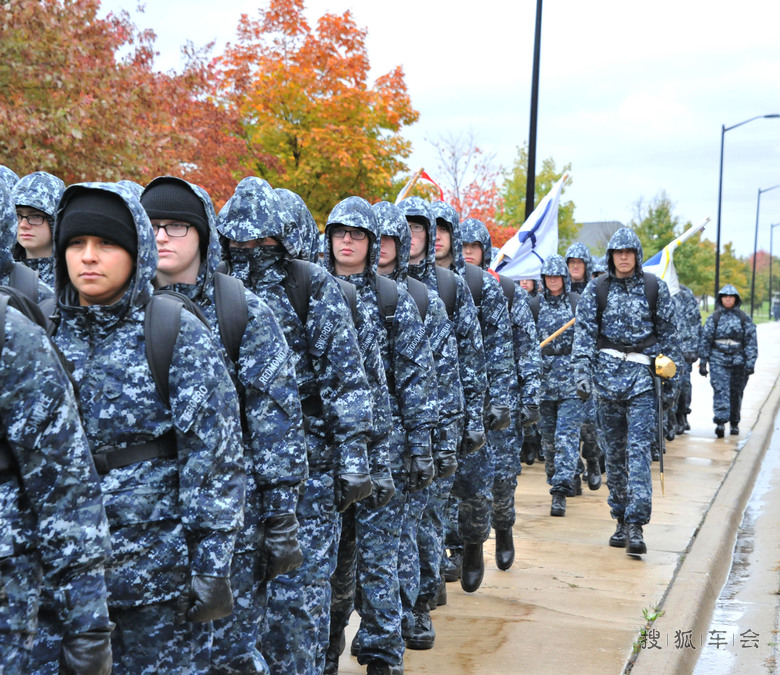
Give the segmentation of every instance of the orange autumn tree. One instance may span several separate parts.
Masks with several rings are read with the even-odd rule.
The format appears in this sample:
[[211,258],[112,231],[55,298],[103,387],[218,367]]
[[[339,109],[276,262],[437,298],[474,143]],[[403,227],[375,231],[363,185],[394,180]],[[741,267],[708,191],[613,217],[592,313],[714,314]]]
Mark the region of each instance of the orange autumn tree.
[[331,208],[340,200],[354,194],[374,201],[387,195],[395,175],[407,169],[402,160],[410,155],[410,143],[399,134],[402,127],[417,121],[418,113],[412,108],[401,67],[368,83],[369,61],[365,45],[366,31],[355,24],[351,13],[322,15],[313,31],[304,17],[304,0],[271,0],[268,8],[259,10],[257,19],[241,16],[236,43],[228,45],[219,62],[221,95],[237,110],[243,123],[246,142],[252,156],[248,170],[277,187],[285,187],[301,194],[318,223],[323,224]]

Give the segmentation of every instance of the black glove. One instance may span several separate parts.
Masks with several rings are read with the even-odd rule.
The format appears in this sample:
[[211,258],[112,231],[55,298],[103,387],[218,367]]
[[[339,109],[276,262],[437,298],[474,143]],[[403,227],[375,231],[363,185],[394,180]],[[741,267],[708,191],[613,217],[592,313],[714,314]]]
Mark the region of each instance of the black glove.
[[754,368],[752,368],[746,367],[744,371],[746,376],[750,376],[754,374]]
[[491,403],[487,407],[485,414],[485,428],[491,430],[502,430],[508,428],[511,421],[510,410],[508,406],[501,404],[495,404]]
[[341,513],[345,511],[353,503],[361,500],[369,496],[372,491],[372,486],[371,479],[369,474],[339,474],[336,479],[334,485],[337,511]]
[[539,406],[535,404],[531,404],[527,405],[523,405],[520,410],[522,425],[525,426],[530,426],[538,422],[540,418]]
[[481,449],[486,444],[486,436],[484,432],[480,431],[476,431],[466,430],[463,436],[460,447],[460,451],[463,456],[469,455]]
[[386,505],[394,495],[396,491],[392,476],[388,470],[387,473],[371,477],[372,487],[372,493],[368,499],[369,507],[373,509],[377,509]]
[[456,472],[458,464],[456,451],[448,448],[449,449],[440,449],[434,452],[434,459],[436,467],[436,474],[438,478],[449,478]]
[[113,629],[113,623],[110,626],[74,634],[66,634],[62,641],[60,655],[60,672],[69,675],[110,675],[112,668],[111,633]]
[[708,374],[708,371],[707,362],[703,360],[700,364],[699,369],[700,375],[704,376],[705,378]]
[[683,355],[684,360],[688,363],[691,364],[698,360],[698,353],[694,351],[690,352],[685,352]]
[[435,467],[433,457],[424,455],[422,456],[412,456],[409,473],[408,486],[409,492],[420,490],[431,484],[435,474]]
[[592,390],[592,385],[590,379],[584,378],[578,381],[576,385],[576,391],[577,395],[582,401],[586,401],[590,397]]
[[190,586],[177,601],[177,615],[174,623],[181,624],[188,620],[195,623],[204,623],[228,616],[233,611],[233,597],[230,583],[228,578],[200,575],[192,575],[190,579]]
[[257,578],[261,581],[269,581],[278,575],[293,571],[301,565],[303,557],[297,537],[298,527],[298,522],[294,513],[287,513],[280,515],[268,517],[265,521],[263,546],[260,554]]

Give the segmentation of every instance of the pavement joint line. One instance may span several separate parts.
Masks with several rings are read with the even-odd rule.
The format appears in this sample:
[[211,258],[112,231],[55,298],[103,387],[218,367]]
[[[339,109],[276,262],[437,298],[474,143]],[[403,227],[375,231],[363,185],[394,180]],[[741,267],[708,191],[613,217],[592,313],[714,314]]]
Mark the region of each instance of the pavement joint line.
[[[738,447],[738,451],[686,549],[680,554],[680,560],[669,585],[657,607],[664,612],[651,625],[662,634],[672,634],[679,629],[692,630],[693,635],[706,634],[710,626],[716,603],[731,568],[734,547],[743,515],[756,481],[757,473],[771,440],[774,421],[780,409],[780,372],[757,413],[756,420],[743,444]],[[665,673],[680,675],[693,672],[700,654],[699,650],[675,648],[649,652],[643,650],[631,655],[623,672],[638,675]]]

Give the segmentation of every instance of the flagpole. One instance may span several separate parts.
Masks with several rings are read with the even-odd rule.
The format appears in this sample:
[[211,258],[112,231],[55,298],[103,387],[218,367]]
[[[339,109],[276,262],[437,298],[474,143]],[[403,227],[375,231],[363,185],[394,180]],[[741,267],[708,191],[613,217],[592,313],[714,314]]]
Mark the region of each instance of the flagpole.
[[425,168],[421,167],[412,176],[401,191],[396,199],[396,204],[408,196],[411,191],[419,180]]

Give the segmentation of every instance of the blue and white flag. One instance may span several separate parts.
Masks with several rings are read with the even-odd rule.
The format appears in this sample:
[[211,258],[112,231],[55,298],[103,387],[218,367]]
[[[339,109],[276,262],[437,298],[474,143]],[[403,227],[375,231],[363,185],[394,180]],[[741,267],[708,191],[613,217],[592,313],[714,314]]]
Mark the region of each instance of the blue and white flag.
[[692,236],[702,231],[706,226],[710,220],[709,216],[701,225],[692,227],[683,233],[660,251],[644,262],[642,266],[643,271],[653,273],[659,278],[665,281],[672,296],[679,292],[680,288],[679,280],[673,262],[673,258],[674,250],[681,244]]
[[545,258],[558,251],[558,211],[562,187],[569,174],[564,175],[541,201],[526,221],[501,249],[490,267],[496,272],[513,279],[540,278],[541,267]]

